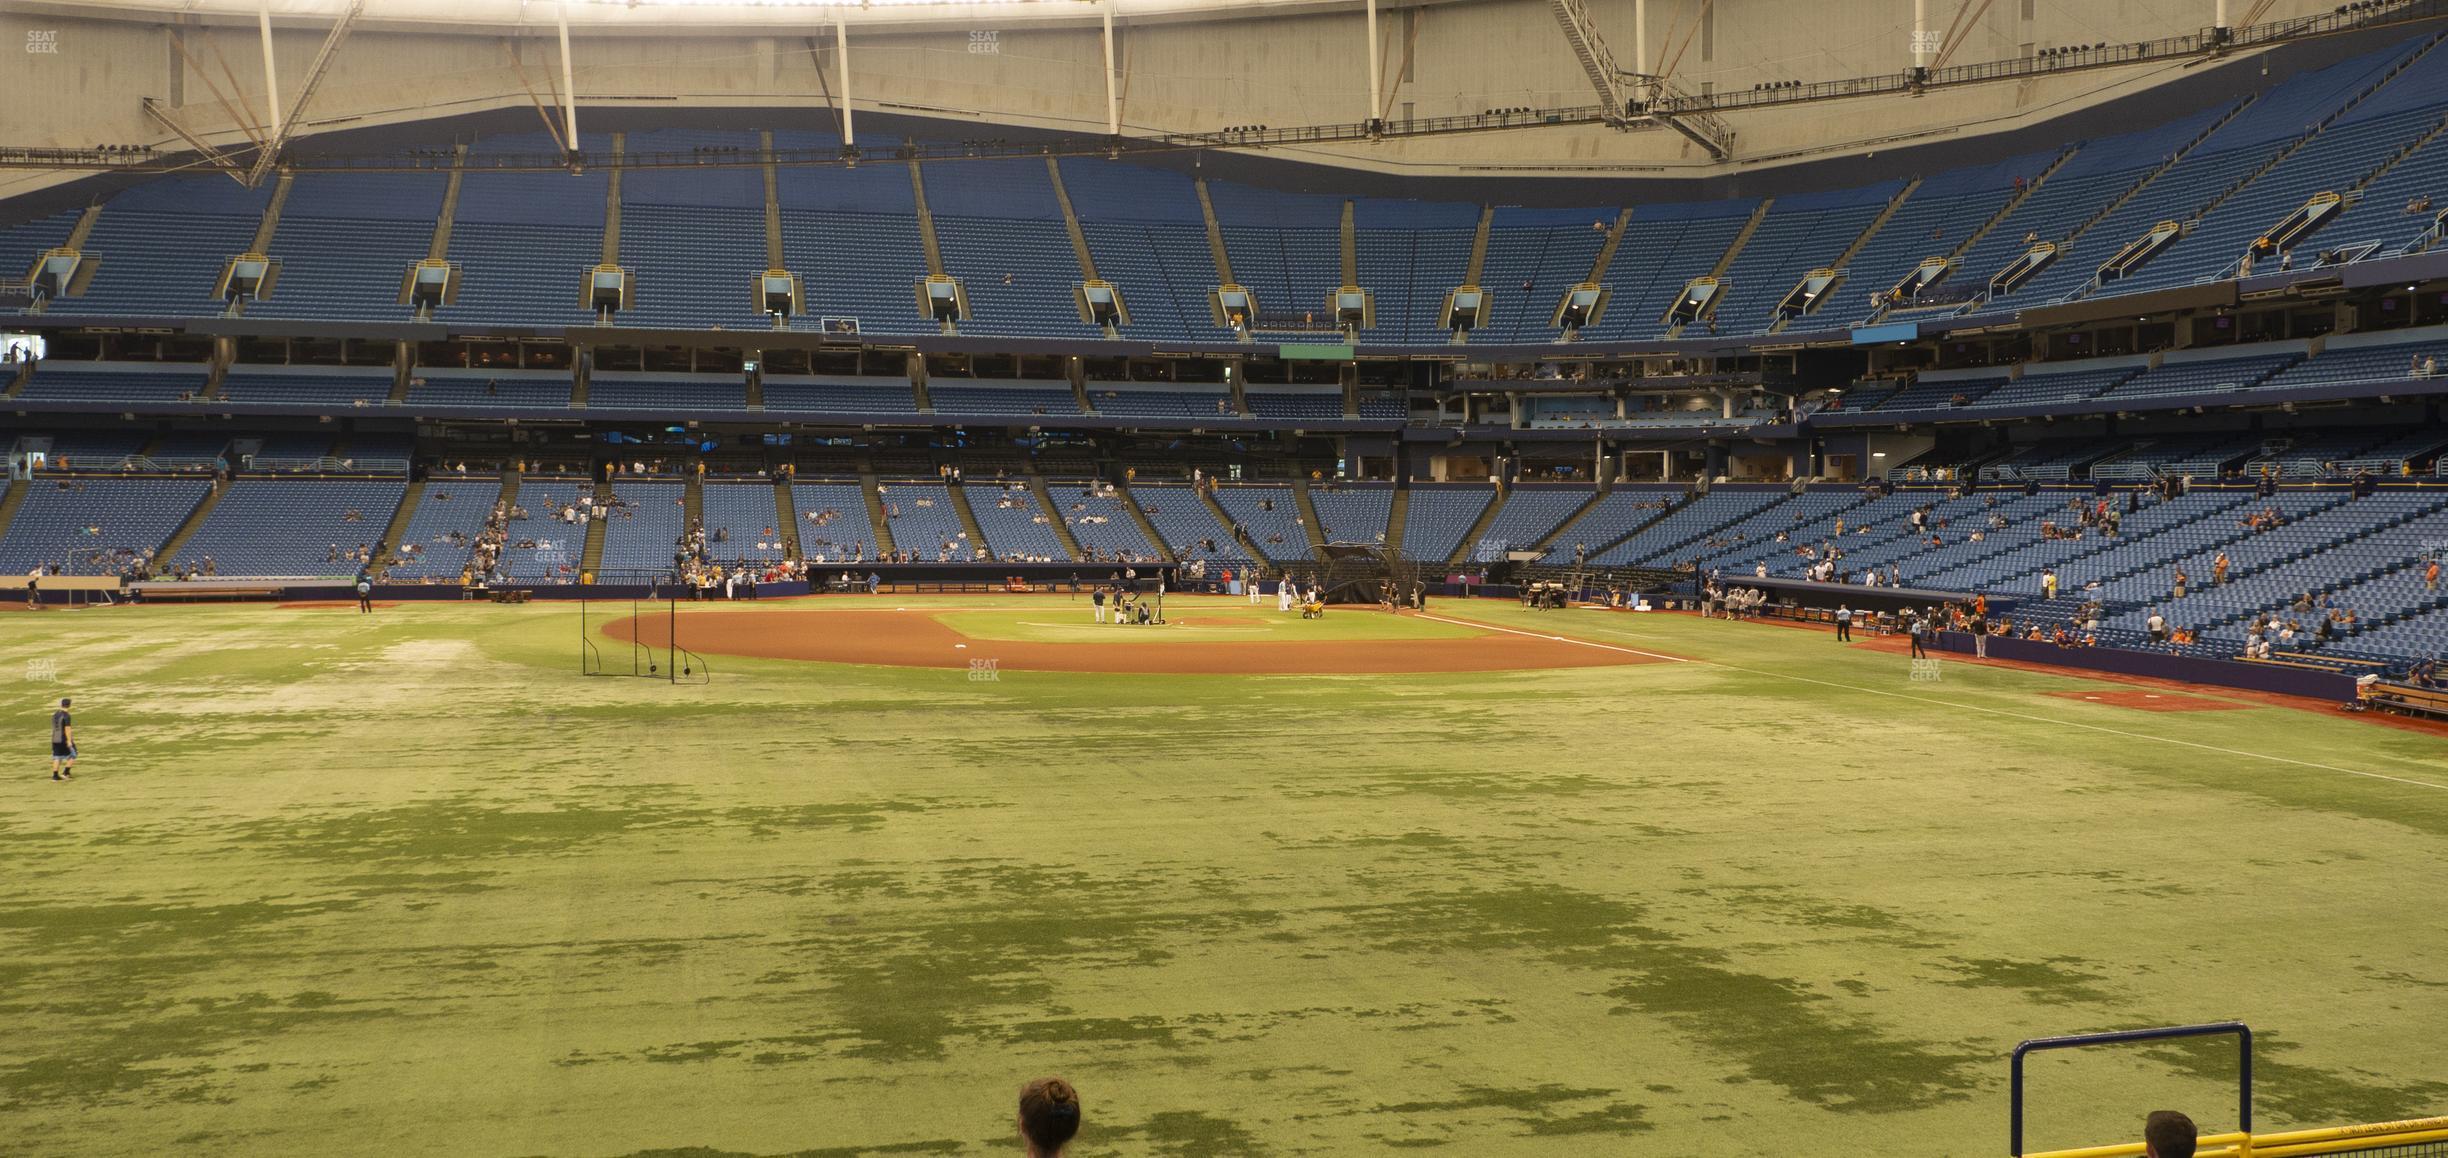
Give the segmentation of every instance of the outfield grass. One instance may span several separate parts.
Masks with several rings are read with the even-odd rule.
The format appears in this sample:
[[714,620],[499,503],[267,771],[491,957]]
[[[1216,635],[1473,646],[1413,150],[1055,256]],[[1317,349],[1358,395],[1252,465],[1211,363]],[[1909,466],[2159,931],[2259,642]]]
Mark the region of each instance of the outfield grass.
[[[2005,1149],[2005,1051],[2028,1035],[2239,1017],[2262,1031],[2260,1125],[2323,1124],[2448,1112],[2448,931],[2448,740],[2293,707],[2159,715],[2049,695],[2120,685],[1947,661],[1935,683],[1910,681],[1902,657],[1787,627],[1444,602],[1436,609],[1698,661],[1489,676],[1167,677],[841,667],[717,657],[710,688],[576,676],[573,608],[448,605],[354,612],[237,607],[0,614],[16,689],[6,716],[24,757],[0,813],[0,1147],[30,1154],[253,1154],[1010,1153],[1008,1107],[1022,1079],[1058,1071],[1088,1100],[1085,1155],[1341,1155],[1413,1147],[1476,1155],[1973,1155]],[[2118,1141],[2159,1104],[2225,1123],[2230,1059],[2208,1046],[2051,1060],[2036,1067],[2035,1144]],[[72,786],[43,779],[43,719],[55,695],[76,695],[86,774]],[[962,629],[1047,622],[1062,600],[960,598],[947,605],[1014,609]]]

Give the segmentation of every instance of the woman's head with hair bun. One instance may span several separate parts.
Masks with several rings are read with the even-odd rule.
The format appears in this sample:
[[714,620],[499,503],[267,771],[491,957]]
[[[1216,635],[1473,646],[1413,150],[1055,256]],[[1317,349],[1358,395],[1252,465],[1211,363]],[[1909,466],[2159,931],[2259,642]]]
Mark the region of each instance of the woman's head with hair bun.
[[1019,1129],[1033,1156],[1055,1158],[1077,1133],[1081,1122],[1081,1108],[1077,1091],[1064,1079],[1048,1077],[1028,1083],[1021,1091],[1018,1118]]

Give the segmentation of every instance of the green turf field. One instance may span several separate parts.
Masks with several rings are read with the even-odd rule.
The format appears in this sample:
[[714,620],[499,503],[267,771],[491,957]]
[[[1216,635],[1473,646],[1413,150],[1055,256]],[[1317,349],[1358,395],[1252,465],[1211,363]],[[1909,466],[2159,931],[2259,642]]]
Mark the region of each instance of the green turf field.
[[[577,677],[574,609],[434,604],[382,611],[170,607],[0,615],[18,762],[0,803],[0,1150],[13,1154],[1010,1154],[1009,1105],[1022,1079],[1060,1072],[1088,1102],[1081,1155],[1356,1155],[1411,1148],[1471,1155],[1974,1155],[2005,1151],[2005,1052],[2024,1036],[2240,1017],[2262,1031],[2260,1126],[2319,1125],[2447,1112],[2448,740],[2279,706],[2164,716],[2047,695],[2116,685],[1945,661],[1934,682],[1909,680],[1903,657],[1787,627],[1444,602],[1436,610],[1694,658],[1697,662],[1487,676],[1165,677],[835,667],[718,658],[711,687]],[[2212,1046],[2050,1060],[2036,1068],[2034,1144],[2122,1141],[2160,1104],[2226,1125],[2231,1061]],[[58,694],[73,694],[86,762],[75,785],[45,779],[43,719]],[[1085,615],[1064,600],[969,598],[982,632]]]

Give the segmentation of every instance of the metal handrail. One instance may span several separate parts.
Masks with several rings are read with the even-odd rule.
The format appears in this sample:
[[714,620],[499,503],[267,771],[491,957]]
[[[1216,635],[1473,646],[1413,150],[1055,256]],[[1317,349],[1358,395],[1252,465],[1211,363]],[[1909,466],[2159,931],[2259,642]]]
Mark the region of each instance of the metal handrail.
[[[2239,1043],[2239,1083],[2238,1124],[2242,1139],[2249,1144],[2252,1125],[2252,1091],[2253,1085],[2252,1030],[2239,1020],[2205,1024],[2072,1035],[2025,1040],[2016,1046],[2010,1058],[2010,1155],[2023,1158],[2025,1058],[2031,1053],[2071,1048],[2209,1036],[2237,1036]],[[2106,1153],[2062,1152],[2056,1158],[2107,1158]],[[2139,1148],[2109,1147],[2095,1149],[2122,1154],[2139,1153]]]

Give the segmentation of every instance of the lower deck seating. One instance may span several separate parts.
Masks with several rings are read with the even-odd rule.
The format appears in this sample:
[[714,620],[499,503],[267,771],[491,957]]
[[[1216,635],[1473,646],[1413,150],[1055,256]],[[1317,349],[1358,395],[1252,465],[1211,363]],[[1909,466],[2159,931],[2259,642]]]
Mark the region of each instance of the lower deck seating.
[[988,557],[986,545],[972,541],[946,484],[934,480],[886,479],[880,485],[880,496],[896,548],[917,561],[983,561]]
[[1321,531],[1329,542],[1371,544],[1384,542],[1390,520],[1393,492],[1391,487],[1381,484],[1350,485],[1313,484],[1310,489],[1312,505],[1317,513]]
[[1441,562],[1452,555],[1495,497],[1495,487],[1482,483],[1453,483],[1445,484],[1414,484],[1410,489],[1403,525],[1402,552],[1406,558],[1426,563]]
[[1049,516],[1028,484],[1015,480],[1000,484],[971,482],[963,484],[963,493],[995,559],[1006,561],[1057,562],[1071,560],[1071,553],[1063,545]]
[[1048,480],[1048,493],[1088,561],[1115,562],[1146,562],[1160,560],[1163,554],[1151,542],[1119,492],[1109,495],[1093,480]]
[[1131,497],[1182,562],[1205,561],[1214,566],[1247,566],[1250,562],[1244,549],[1216,519],[1203,500],[1189,485],[1142,483],[1131,487]]
[[348,576],[356,571],[355,553],[380,541],[407,489],[404,480],[338,480],[243,477],[227,485],[226,492],[172,562],[213,561],[213,569],[222,576]]
[[23,575],[38,564],[72,574],[98,574],[121,571],[128,562],[157,551],[212,488],[207,480],[183,478],[91,478],[60,476],[30,480],[22,503],[0,537],[0,573]]
[[471,558],[473,547],[504,488],[496,479],[434,480],[427,486],[392,552],[402,560],[384,573],[386,581],[403,582],[458,579]]
[[671,481],[622,479],[614,483],[615,502],[607,517],[601,566],[607,577],[623,573],[667,574],[675,570],[682,535],[687,528],[686,483]]
[[785,540],[779,526],[775,487],[770,481],[708,481],[702,485],[702,505],[707,555],[717,562],[745,561],[759,563],[777,561],[786,555]]
[[864,495],[858,483],[799,480],[792,483],[792,498],[802,558],[812,562],[874,559],[878,550]]
[[1294,492],[1287,486],[1242,485],[1218,487],[1214,493],[1215,500],[1268,558],[1278,563],[1309,562],[1312,556],[1308,531],[1300,516]]

